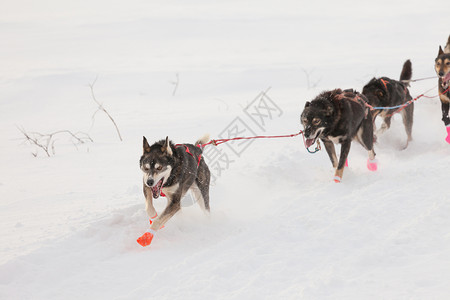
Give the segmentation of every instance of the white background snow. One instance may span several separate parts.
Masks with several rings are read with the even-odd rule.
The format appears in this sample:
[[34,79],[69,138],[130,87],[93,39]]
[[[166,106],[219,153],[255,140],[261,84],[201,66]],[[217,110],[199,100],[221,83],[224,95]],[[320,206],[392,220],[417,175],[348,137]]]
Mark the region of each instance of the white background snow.
[[[434,76],[433,66],[439,44],[444,45],[450,33],[449,6],[446,0],[416,1],[204,1],[92,1],[20,0],[1,3],[0,21],[0,299],[450,299],[450,205],[448,179],[450,164],[450,146],[444,141],[445,133],[438,99],[420,99],[416,104],[412,143],[402,152],[406,137],[400,117],[395,116],[391,130],[380,136],[376,149],[380,169],[372,174],[365,166],[367,155],[361,146],[353,144],[341,185],[332,181],[334,172],[325,151],[309,155],[299,137],[255,141],[224,171],[211,188],[211,216],[204,215],[197,205],[187,206],[160,230],[149,247],[143,248],[135,241],[148,227],[138,163],[142,150],[142,135],[154,142],[168,135],[174,142],[193,142],[208,131],[214,139],[238,116],[258,134],[288,134],[300,131],[299,116],[305,103],[323,90],[339,87],[361,89],[374,75],[398,78],[403,62],[411,58],[414,78]],[[55,143],[56,156],[49,158],[25,142],[17,127],[45,133],[64,129],[88,132],[94,141],[77,148],[63,135]],[[242,111],[257,95],[270,87],[267,94],[283,112],[267,121],[263,129],[256,127]],[[116,120],[125,141],[119,141],[111,121],[99,112],[92,127],[91,115],[97,110],[88,88],[96,78],[95,95]],[[410,89],[413,97],[436,85],[435,79],[413,83]],[[165,205],[165,198],[154,201],[160,213]],[[221,150],[232,156],[229,146],[221,145]],[[172,95],[178,73],[179,83],[176,93]],[[427,95],[437,95],[437,88]]]

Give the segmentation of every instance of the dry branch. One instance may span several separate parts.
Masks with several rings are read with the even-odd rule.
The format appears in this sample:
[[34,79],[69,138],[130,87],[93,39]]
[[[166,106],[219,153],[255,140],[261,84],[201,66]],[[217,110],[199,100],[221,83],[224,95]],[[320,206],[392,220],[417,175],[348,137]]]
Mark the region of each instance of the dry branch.
[[102,111],[107,115],[112,122],[116,130],[119,137],[120,141],[123,141],[118,127],[115,121],[105,108],[104,108],[103,104],[99,103],[95,96],[94,91],[94,86],[97,80],[97,78],[95,78],[94,82],[91,84],[89,84],[90,90],[91,88],[91,93],[93,101],[98,105],[98,109],[96,110],[92,116],[92,122],[91,129],[93,125],[95,120],[95,116],[97,112]]
[[[74,133],[68,130],[62,130],[53,132],[48,134],[44,134],[37,132],[28,132],[23,128],[17,127],[20,132],[24,135],[26,141],[35,146],[39,149],[43,150],[48,157],[55,154],[55,148],[56,136],[64,134],[70,136],[71,140],[75,147],[80,144],[84,144],[87,142],[93,142],[92,138],[86,133],[82,132],[78,132]],[[37,152],[32,154],[37,157]]]
[[314,69],[313,69],[309,71],[303,68],[302,69],[306,77],[307,84],[307,88],[309,91],[309,89],[317,87],[317,86],[321,80],[321,78],[318,79],[313,82],[311,80],[311,76],[314,71]]

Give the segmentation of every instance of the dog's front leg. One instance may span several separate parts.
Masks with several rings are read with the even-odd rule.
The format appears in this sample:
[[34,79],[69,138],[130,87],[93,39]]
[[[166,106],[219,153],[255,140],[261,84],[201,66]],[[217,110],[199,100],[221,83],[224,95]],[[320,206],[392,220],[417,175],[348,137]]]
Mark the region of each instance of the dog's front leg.
[[351,140],[347,140],[341,143],[341,149],[339,161],[335,174],[334,181],[338,183],[339,182],[341,182],[345,165],[350,149],[351,144]]
[[144,184],[143,189],[144,194],[146,202],[146,211],[149,217],[150,221],[150,224],[156,218],[157,214],[157,213],[153,205],[153,201],[152,190]]
[[449,114],[448,116],[450,104],[447,102],[445,102],[441,101],[442,119],[443,123],[444,121],[445,126],[449,126],[450,125],[450,121]]
[[450,104],[448,102],[444,102],[441,100],[442,118],[443,121],[446,127],[447,135],[446,139],[445,139],[450,145],[450,119],[448,114],[449,112],[449,108]]
[[338,164],[338,162],[335,150],[334,143],[328,140],[322,140],[325,146],[325,148],[328,154],[333,166],[333,168],[337,168]]
[[168,195],[168,202],[167,206],[162,214],[156,219],[154,221],[151,226],[151,230],[154,230],[155,232],[159,229],[163,227],[167,221],[181,209],[181,195],[176,194],[170,197]]
[[150,245],[157,230],[163,227],[166,222],[177,212],[180,210],[181,206],[180,202],[181,200],[181,195],[175,195],[171,197],[167,196],[168,200],[168,204],[163,213],[154,220],[151,225],[149,230],[142,235],[137,241],[141,246],[146,246]]

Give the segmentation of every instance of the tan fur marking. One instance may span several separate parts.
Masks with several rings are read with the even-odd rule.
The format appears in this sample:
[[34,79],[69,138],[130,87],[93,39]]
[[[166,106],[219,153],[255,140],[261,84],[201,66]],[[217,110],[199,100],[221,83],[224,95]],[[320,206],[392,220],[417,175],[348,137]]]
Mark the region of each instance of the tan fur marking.
[[450,72],[450,65],[447,64],[450,63],[450,59],[448,58],[447,57],[444,61],[444,74],[446,74]]
[[334,154],[333,152],[332,157],[334,163],[333,166],[333,168],[337,168],[338,164],[338,159],[335,152]]
[[369,158],[370,160],[374,160],[375,158],[375,154],[374,150],[371,150],[367,153],[369,153]]
[[178,189],[179,185],[178,183],[174,185],[169,187],[163,187],[162,190],[163,193],[169,196],[176,192]]
[[206,213],[208,213],[208,212],[205,207],[204,199],[202,195],[200,190],[195,182],[194,182],[191,187],[190,189],[192,192],[195,198],[195,199],[199,205],[202,210]]
[[441,101],[445,103],[450,103],[450,98],[443,94],[440,94],[439,96]]
[[144,184],[146,203],[146,211],[150,219],[156,215],[156,211],[154,207],[153,206],[153,201],[152,203],[153,198],[152,194],[152,190],[149,188]]

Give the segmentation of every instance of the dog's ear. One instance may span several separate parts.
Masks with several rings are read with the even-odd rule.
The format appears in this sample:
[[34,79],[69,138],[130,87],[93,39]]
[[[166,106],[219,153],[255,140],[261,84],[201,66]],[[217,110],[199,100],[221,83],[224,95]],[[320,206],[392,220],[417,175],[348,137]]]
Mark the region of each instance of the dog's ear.
[[150,151],[150,147],[145,136],[143,138],[143,149],[144,153],[149,153]]
[[166,155],[172,156],[173,153],[171,147],[170,148],[170,143],[168,137],[169,136],[167,136],[164,144],[162,148],[162,152],[166,152],[168,154]]
[[310,104],[311,104],[308,100],[305,104],[304,108],[306,109],[306,108],[310,106]]
[[441,55],[445,52],[443,51],[441,46],[439,46],[439,50],[438,55],[439,56]]

